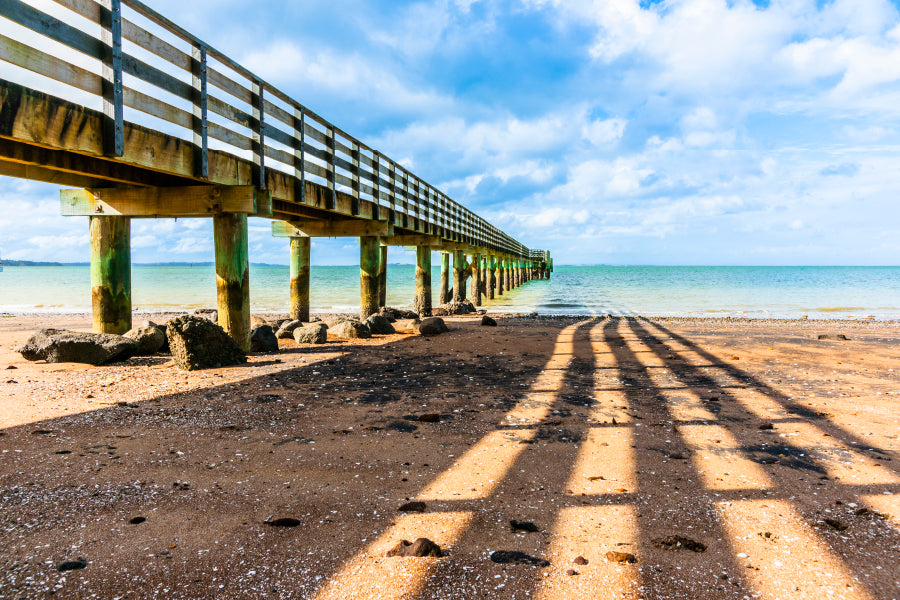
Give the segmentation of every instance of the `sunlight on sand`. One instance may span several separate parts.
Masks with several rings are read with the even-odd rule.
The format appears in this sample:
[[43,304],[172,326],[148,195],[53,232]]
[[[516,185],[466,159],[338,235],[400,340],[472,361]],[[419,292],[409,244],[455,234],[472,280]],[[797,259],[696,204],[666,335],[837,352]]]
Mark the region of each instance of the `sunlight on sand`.
[[525,398],[509,411],[500,423],[505,426],[535,425],[544,419],[556,398],[573,357],[574,347],[574,336],[579,327],[588,322],[584,321],[564,328],[558,336],[553,351],[552,355],[542,371],[531,386]]
[[[433,570],[434,560],[411,560],[385,557],[385,553],[402,539],[412,540],[425,536],[443,548],[453,544],[467,529],[472,512],[430,513],[406,516],[353,558],[323,587],[316,600],[355,598],[374,598],[396,599],[413,597],[423,589]],[[460,457],[457,462],[428,485],[415,499],[422,501],[447,500],[469,500],[486,498],[492,494],[527,445],[519,442],[534,438],[536,429],[492,430]],[[559,334],[551,358],[526,395],[501,421],[500,426],[526,426],[538,424],[547,414],[557,397],[573,355],[575,331],[587,321],[564,328]],[[372,581],[390,582],[390,586],[382,586],[375,595],[369,586]]]
[[773,483],[760,465],[746,457],[742,452],[740,444],[728,430],[723,427],[715,425],[684,425],[677,428],[691,451],[691,456],[695,469],[702,477],[705,488],[713,490],[758,490],[772,487]]
[[841,480],[843,484],[866,485],[895,484],[900,483],[900,478],[891,470],[880,465],[879,461],[863,454],[840,442],[835,437],[826,437],[821,429],[807,422],[792,422],[777,425],[777,431],[784,437],[780,439],[805,449],[816,462],[823,467],[831,478]]
[[[546,558],[561,566],[544,579],[536,595],[541,600],[566,600],[576,598],[623,598],[637,592],[640,585],[640,552],[638,548],[638,525],[635,507],[628,505],[611,505],[569,508],[561,510],[553,529],[552,543]],[[611,563],[603,557],[609,549],[638,555],[638,563],[634,565]],[[579,566],[572,561],[579,556],[586,558],[589,564]],[[574,568],[579,574],[578,578],[564,574],[568,568]],[[611,540],[607,545],[598,545],[598,540]]]
[[870,509],[875,511],[883,515],[887,522],[891,524],[897,531],[900,531],[900,495],[896,494],[890,495],[870,495],[860,496],[860,502],[864,504]]
[[635,467],[635,460],[632,447],[633,439],[631,427],[603,427],[589,429],[581,446],[566,489],[577,495],[582,494],[591,496],[598,495],[624,493],[618,490],[636,491],[638,484]]
[[616,385],[614,389],[609,389],[609,383],[600,380],[599,374],[605,374],[607,380],[610,376],[618,378],[619,369],[617,359],[605,339],[603,323],[591,328],[590,337],[595,363],[595,373],[594,398],[597,403],[591,411],[590,422],[599,423],[630,423],[634,420],[628,412],[628,402],[626,393]]
[[[403,516],[383,534],[358,554],[335,575],[315,597],[316,600],[378,599],[391,600],[414,597],[422,590],[438,559],[387,558],[385,554],[402,540],[413,541],[420,537],[425,537],[435,542],[443,549],[451,548],[467,529],[472,516],[472,512],[444,512],[440,513],[412,514]],[[377,590],[372,588],[373,582],[379,582]]]
[[521,431],[492,431],[484,437],[447,470],[442,473],[417,496],[416,500],[468,500],[485,498],[491,495],[526,446],[520,442],[534,437],[535,430]]
[[743,576],[763,598],[788,598],[801,595],[807,598],[834,598],[865,599],[872,598],[853,577],[844,564],[804,521],[786,500],[747,500],[717,503],[716,507],[729,534],[741,565],[745,567]]

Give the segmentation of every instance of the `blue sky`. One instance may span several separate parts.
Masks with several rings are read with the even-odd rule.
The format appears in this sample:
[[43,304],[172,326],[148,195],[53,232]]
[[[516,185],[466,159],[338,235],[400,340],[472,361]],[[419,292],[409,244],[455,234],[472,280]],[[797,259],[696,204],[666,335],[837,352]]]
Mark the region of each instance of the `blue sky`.
[[[449,0],[425,2],[323,0],[148,0],[148,4],[349,132],[397,160],[532,248],[548,248],[560,264],[900,264],[900,8],[890,0],[660,0]],[[58,217],[58,187],[0,178],[0,257],[45,260],[88,260],[87,220]],[[134,221],[133,252],[135,262],[212,260],[211,222],[203,220]],[[286,263],[287,242],[269,237],[268,221],[252,220],[251,261]],[[356,240],[315,240],[314,264],[355,264],[358,260]],[[392,248],[390,262],[413,262],[414,256]],[[0,77],[13,77],[2,63]]]

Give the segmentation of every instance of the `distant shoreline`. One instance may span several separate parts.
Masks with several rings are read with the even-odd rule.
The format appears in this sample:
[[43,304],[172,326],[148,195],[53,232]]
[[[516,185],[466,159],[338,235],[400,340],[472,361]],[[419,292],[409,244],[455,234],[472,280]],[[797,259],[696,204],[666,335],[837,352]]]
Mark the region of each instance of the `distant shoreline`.
[[[611,264],[602,263],[598,264],[556,264],[555,267],[578,268],[670,268],[674,269],[709,268],[796,268],[821,269],[885,268],[889,269],[900,268],[900,264],[896,265],[697,265]],[[30,267],[90,267],[90,262],[56,262],[0,259],[0,266],[5,267],[25,266]],[[176,262],[131,263],[133,267],[214,267],[215,263],[211,261],[194,262],[184,261]],[[288,264],[278,264],[251,262],[250,265],[256,267],[288,267]],[[353,264],[341,265],[313,265],[318,268],[349,267],[358,266]],[[388,266],[414,266],[414,262],[407,263],[390,262]]]
[[[677,315],[556,314],[540,313],[508,312],[487,308],[487,314],[508,319],[517,319],[531,322],[597,320],[611,319],[618,320],[645,320],[680,323],[733,324],[806,323],[812,325],[832,324],[836,325],[863,324],[882,326],[889,325],[900,325],[900,320],[896,319],[837,318],[759,317],[725,316]],[[89,311],[57,312],[14,311],[0,310],[0,319],[23,318],[42,321],[55,319],[68,320],[83,320],[89,323],[92,315]],[[145,310],[137,309],[132,312],[133,319],[165,320],[186,314],[192,314],[194,310]],[[313,311],[310,317],[318,317],[324,320],[337,316],[355,316],[357,312]],[[270,319],[289,317],[288,312],[270,311],[253,311],[252,315]]]

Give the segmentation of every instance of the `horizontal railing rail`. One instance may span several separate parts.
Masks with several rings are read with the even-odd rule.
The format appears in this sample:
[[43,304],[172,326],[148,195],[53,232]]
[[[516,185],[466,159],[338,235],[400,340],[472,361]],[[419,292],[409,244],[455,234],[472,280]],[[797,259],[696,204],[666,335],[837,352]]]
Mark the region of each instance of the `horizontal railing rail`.
[[[338,191],[352,197],[351,214],[359,214],[359,200],[366,200],[390,210],[391,217],[398,214],[406,226],[411,218],[429,224],[458,241],[528,259],[544,252],[531,250],[394,161],[365,144],[137,0],[52,0],[64,10],[48,14],[21,0],[0,0],[0,16],[81,54],[81,60],[69,60],[27,42],[0,35],[0,59],[100,98],[105,116],[104,152],[111,157],[124,155],[125,108],[130,122],[147,126],[143,114],[174,130],[166,132],[194,143],[194,177],[209,178],[209,150],[221,150],[253,162],[254,184],[264,189],[268,168],[292,176],[295,182],[294,201],[304,205],[306,181],[327,187],[325,209],[335,210]],[[87,62],[97,66],[93,69],[81,66]]]

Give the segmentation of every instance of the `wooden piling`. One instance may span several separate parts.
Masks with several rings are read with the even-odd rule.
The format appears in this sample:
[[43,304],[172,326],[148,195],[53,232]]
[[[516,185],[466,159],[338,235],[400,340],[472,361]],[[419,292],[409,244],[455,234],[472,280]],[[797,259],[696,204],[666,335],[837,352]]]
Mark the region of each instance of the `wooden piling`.
[[250,304],[249,281],[248,232],[247,214],[224,213],[213,217],[217,290],[218,323],[237,343],[246,352],[250,350]]
[[475,306],[482,306],[481,293],[481,280],[482,276],[481,265],[481,258],[480,254],[474,254],[471,265],[471,273],[470,296],[471,300]]
[[359,237],[360,243],[360,296],[361,300],[360,317],[363,321],[373,314],[378,313],[380,296],[379,283],[379,277],[381,253],[378,237],[372,236]]
[[441,268],[440,291],[440,296],[439,300],[442,305],[450,302],[451,298],[449,288],[449,253],[443,252],[441,255]]
[[290,313],[291,319],[308,322],[310,317],[309,293],[310,289],[310,272],[311,238],[305,237],[291,237],[290,242],[291,253],[290,262]]
[[506,258],[499,258],[497,265],[497,296],[503,296],[504,294],[506,277],[505,270],[505,266]]
[[488,264],[488,260],[487,256],[483,256],[480,260],[480,292],[481,296],[483,296],[486,301],[487,298],[487,280]]
[[513,262],[511,258],[505,260],[505,286],[506,290],[510,291],[514,288],[513,281]]
[[378,277],[379,303],[379,307],[386,306],[387,280],[387,264],[388,246],[380,246],[380,255]]
[[431,316],[432,312],[432,292],[431,269],[432,250],[430,246],[417,246],[416,263],[415,288],[414,309],[421,317]]
[[466,261],[464,252],[460,250],[454,251],[453,270],[453,302],[462,302],[466,300],[466,290],[465,286],[467,277],[468,264]]
[[130,218],[118,216],[91,216],[90,221],[92,304],[93,314],[93,331],[97,333],[123,334],[132,328],[131,301]]
[[487,270],[486,285],[486,296],[488,300],[492,300],[495,298],[496,284],[496,278],[495,274],[496,264],[496,260],[494,256],[489,256],[487,259],[487,265],[486,272]]

